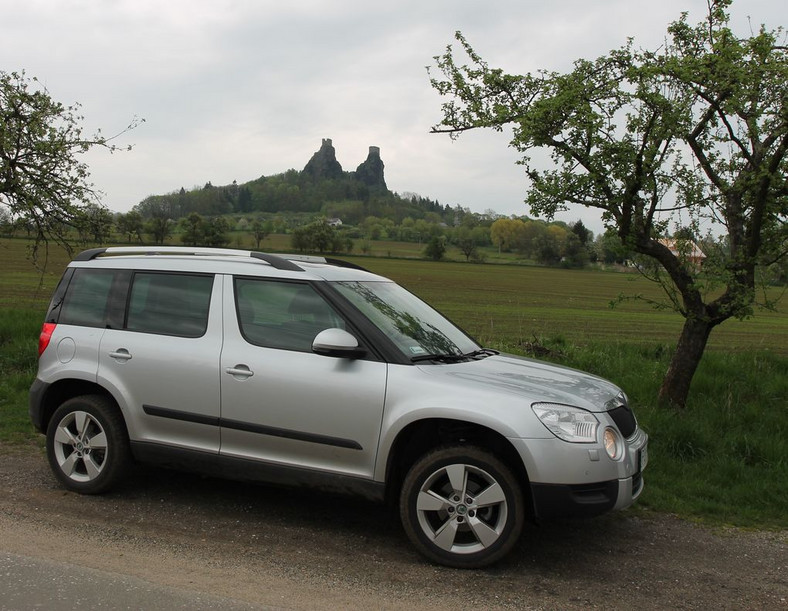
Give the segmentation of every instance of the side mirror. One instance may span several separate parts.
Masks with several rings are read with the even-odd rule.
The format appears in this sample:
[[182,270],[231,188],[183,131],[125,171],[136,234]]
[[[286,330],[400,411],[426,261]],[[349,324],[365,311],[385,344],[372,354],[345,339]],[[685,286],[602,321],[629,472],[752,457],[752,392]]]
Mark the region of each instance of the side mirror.
[[318,333],[313,342],[312,347],[313,352],[320,355],[354,359],[363,356],[366,352],[363,348],[359,347],[357,339],[352,335],[346,331],[338,328],[329,328]]

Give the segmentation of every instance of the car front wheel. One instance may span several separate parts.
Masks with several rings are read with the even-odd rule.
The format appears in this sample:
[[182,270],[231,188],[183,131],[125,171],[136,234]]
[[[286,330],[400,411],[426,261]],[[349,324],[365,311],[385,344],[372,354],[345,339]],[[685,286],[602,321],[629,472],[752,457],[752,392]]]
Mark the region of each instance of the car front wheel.
[[56,477],[67,489],[84,494],[96,494],[108,490],[123,476],[131,461],[129,443],[124,422],[119,411],[108,398],[92,395],[72,398],[61,405],[54,413],[47,430],[47,452],[50,465]]
[[438,449],[425,455],[414,464],[404,480],[400,503],[400,516],[407,534],[419,551],[434,562],[457,568],[477,568],[494,563],[508,553],[516,543],[522,531],[524,520],[523,494],[516,478],[505,464],[490,453],[478,448],[458,446]]

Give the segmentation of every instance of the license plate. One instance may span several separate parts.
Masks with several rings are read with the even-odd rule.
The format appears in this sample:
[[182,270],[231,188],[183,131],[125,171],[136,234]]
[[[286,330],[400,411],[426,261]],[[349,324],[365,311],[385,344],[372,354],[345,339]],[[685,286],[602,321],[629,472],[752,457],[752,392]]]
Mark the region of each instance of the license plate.
[[648,449],[646,445],[638,451],[638,472],[642,472],[643,469],[645,469],[648,463]]

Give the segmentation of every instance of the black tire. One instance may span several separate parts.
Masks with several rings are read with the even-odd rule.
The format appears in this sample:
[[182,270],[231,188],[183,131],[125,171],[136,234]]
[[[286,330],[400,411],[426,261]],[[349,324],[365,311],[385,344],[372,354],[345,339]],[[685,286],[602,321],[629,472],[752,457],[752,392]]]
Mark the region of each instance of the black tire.
[[73,398],[65,402],[55,411],[48,426],[46,445],[50,467],[61,484],[69,490],[84,494],[97,494],[107,491],[125,475],[131,463],[131,452],[125,423],[117,406],[108,398],[98,395],[88,395]]
[[404,481],[400,498],[400,517],[408,537],[421,553],[436,563],[456,568],[480,568],[494,563],[510,552],[518,540],[523,528],[525,516],[522,488],[508,466],[489,452],[475,447],[456,446],[441,448],[424,455],[411,467]]

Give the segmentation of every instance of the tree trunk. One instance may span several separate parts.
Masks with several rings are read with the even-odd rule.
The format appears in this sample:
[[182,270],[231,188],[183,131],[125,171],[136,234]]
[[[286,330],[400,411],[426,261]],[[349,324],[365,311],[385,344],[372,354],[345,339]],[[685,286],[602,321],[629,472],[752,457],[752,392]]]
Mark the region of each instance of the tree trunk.
[[705,347],[714,324],[706,320],[695,318],[687,318],[683,327],[676,350],[673,356],[659,392],[659,404],[681,408],[685,407],[690,388],[691,382],[702,357]]

